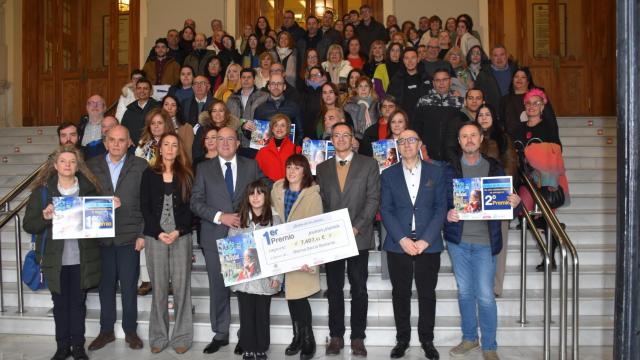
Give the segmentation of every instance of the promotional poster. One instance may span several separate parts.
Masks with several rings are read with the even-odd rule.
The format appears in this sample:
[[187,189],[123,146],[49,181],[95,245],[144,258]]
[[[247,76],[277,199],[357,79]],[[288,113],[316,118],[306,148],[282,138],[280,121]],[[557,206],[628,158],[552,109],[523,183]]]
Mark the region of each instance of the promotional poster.
[[508,196],[512,193],[512,176],[504,176],[501,177],[463,178],[457,179],[453,179],[453,190],[454,208],[458,213],[461,220],[509,220],[513,219],[513,210],[508,200]]
[[52,222],[53,227],[52,232],[52,239],[106,238],[115,236],[115,220],[113,197],[53,197],[54,214]]

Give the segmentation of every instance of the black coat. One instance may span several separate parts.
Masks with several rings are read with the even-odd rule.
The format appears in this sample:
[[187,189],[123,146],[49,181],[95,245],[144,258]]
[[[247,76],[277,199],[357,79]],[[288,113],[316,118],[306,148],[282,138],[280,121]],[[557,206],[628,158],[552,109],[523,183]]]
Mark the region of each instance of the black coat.
[[419,106],[416,111],[416,121],[412,122],[412,127],[420,137],[427,150],[430,159],[445,161],[449,161],[453,158],[458,146],[457,139],[457,131],[460,123],[459,116],[461,110],[455,107],[428,105],[430,106]]
[[[497,80],[493,74],[492,65],[488,64],[481,68],[480,72],[477,77],[474,86],[482,90],[483,91],[485,103],[491,104],[497,110],[501,108],[501,104],[500,104],[502,96]],[[510,62],[509,63],[509,69],[511,73],[511,78],[513,77],[513,73],[518,69],[517,64]]]
[[[185,122],[190,124],[194,127],[198,123],[198,119],[200,112],[198,108],[198,104],[196,100],[195,95],[183,102],[182,101],[181,105],[183,112],[183,118]],[[209,94],[207,94],[207,98],[203,107],[203,111],[207,111],[210,105],[213,101],[213,97]]]
[[[144,235],[157,239],[159,234],[163,231],[160,225],[163,207],[165,190],[164,187],[163,175],[157,173],[149,167],[143,172],[140,188],[140,206],[144,219]],[[177,176],[174,175],[172,185],[173,190],[172,192],[173,210],[176,228],[181,236],[191,233],[192,214],[190,208],[190,202],[183,202],[181,191],[178,185]]]
[[376,40],[383,40],[385,43],[388,42],[388,34],[384,26],[384,25],[372,18],[368,26],[364,24],[364,21],[360,21],[360,22],[356,28],[356,32],[357,36],[361,43],[361,49],[363,53],[368,54],[370,47],[371,43]]
[[150,97],[149,99],[143,108],[139,108],[137,100],[128,105],[122,119],[121,124],[129,130],[131,140],[136,146],[138,143],[145,125],[145,118],[147,113],[154,108],[160,106],[160,103]]
[[312,139],[318,139],[318,124],[321,119],[321,109],[322,87],[318,87],[315,91],[311,86],[305,86],[302,91],[304,101],[302,102],[303,106],[302,111],[302,127],[303,137],[308,137]]
[[[401,67],[394,75],[391,79],[387,90],[387,94],[394,96],[398,101],[401,108],[409,114],[410,121],[413,121],[417,102],[415,103],[410,103],[404,95],[407,90],[407,79],[409,75],[405,69]],[[431,81],[431,77],[418,66],[418,72],[420,75],[420,79],[418,92],[418,96],[416,100],[425,95],[433,88]]]

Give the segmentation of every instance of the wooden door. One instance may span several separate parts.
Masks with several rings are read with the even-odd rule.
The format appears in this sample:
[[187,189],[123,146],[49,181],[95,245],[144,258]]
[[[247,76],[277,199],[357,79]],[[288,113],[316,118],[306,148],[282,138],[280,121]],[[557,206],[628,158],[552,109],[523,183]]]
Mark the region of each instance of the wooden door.
[[[521,56],[521,64],[531,68],[536,85],[544,87],[550,98],[557,114],[565,116],[614,115],[609,112],[615,108],[615,89],[602,81],[607,78],[610,82],[615,85],[615,63],[607,60],[607,55],[602,56],[602,51],[614,58],[615,40],[615,29],[608,31],[608,27],[615,25],[613,11],[610,18],[603,14],[598,15],[596,11],[605,11],[608,6],[594,0],[524,0],[517,3],[518,16],[523,20],[523,30],[521,34],[518,52]],[[599,39],[593,39],[595,18],[604,18],[609,20],[599,23],[605,26],[598,28]],[[607,34],[613,36],[608,39],[602,36]],[[601,91],[607,89],[608,94]],[[594,84],[601,85],[594,88]]]
[[118,99],[122,86],[127,82],[131,69],[138,66],[138,35],[137,12],[139,8],[136,0],[131,1],[128,9],[118,7],[118,0],[25,0],[25,9],[34,9],[23,13],[23,122],[24,126],[47,125],[55,125],[65,121],[76,121],[86,112],[85,101],[90,95],[98,94],[104,97],[108,106]]

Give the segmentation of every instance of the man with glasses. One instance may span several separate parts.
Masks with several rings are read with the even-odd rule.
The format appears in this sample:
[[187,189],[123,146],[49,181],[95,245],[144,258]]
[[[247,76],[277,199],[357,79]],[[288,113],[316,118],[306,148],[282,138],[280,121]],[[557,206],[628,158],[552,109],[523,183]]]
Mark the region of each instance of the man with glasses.
[[304,38],[305,34],[305,30],[299,26],[297,22],[295,21],[295,17],[294,12],[290,10],[286,10],[283,15],[283,24],[281,28],[282,31],[286,31],[291,34],[296,44],[302,39]]
[[455,151],[456,133],[455,120],[463,104],[463,98],[455,95],[451,88],[451,75],[447,69],[439,69],[434,72],[433,81],[434,88],[428,93],[419,99],[416,108],[416,115],[412,122],[413,129],[420,135],[426,146],[428,154],[430,159],[436,161],[448,161],[453,155],[452,151]]
[[[287,99],[292,101],[298,104],[302,103],[301,98],[300,92],[296,89],[294,85],[289,83],[285,80],[285,86],[284,95]],[[273,63],[270,67],[269,76],[277,75],[284,76],[284,66],[280,63]],[[262,90],[268,93],[270,92],[269,88],[270,87],[266,86],[260,90]]]
[[82,147],[97,140],[101,140],[101,123],[104,118],[104,114],[106,109],[106,105],[105,100],[98,94],[90,96],[87,100],[86,107],[87,113],[81,117],[78,127],[78,132],[79,142]]
[[379,205],[379,169],[376,161],[370,157],[357,154],[352,149],[352,141],[355,137],[352,125],[342,122],[332,126],[331,140],[335,148],[335,160],[325,161],[317,166],[317,181],[320,188],[324,211],[328,212],[344,208],[348,209],[359,254],[353,257],[335,261],[325,264],[327,279],[327,295],[329,303],[329,319],[330,341],[326,348],[326,355],[338,355],[344,346],[345,323],[344,289],[345,269],[349,279],[351,298],[351,335],[350,333],[352,356],[367,356],[367,351],[364,343],[368,305],[367,287],[369,250],[374,249],[373,224]]
[[402,358],[410,344],[411,330],[411,305],[412,285],[414,277],[418,295],[418,334],[421,345],[428,359],[439,359],[439,354],[433,345],[436,305],[436,288],[440,266],[440,253],[444,250],[441,232],[446,215],[447,207],[444,167],[439,166],[420,159],[419,154],[422,143],[417,133],[412,130],[404,130],[397,140],[401,161],[382,172],[381,179],[381,204],[380,209],[382,220],[387,232],[383,247],[386,252],[390,278],[392,286],[392,300],[396,330],[396,346],[391,350],[390,358]]
[[430,38],[426,45],[426,52],[425,59],[421,61],[425,71],[432,78],[436,69],[446,69],[453,73],[450,63],[446,61],[439,59],[440,46],[437,38]]
[[194,133],[197,129],[198,117],[200,113],[207,110],[213,101],[213,98],[210,92],[210,87],[211,87],[209,79],[205,76],[200,75],[195,77],[192,85],[193,91],[193,96],[182,102],[181,105],[185,122],[190,123],[194,128]]
[[288,116],[291,120],[292,124],[295,124],[295,139],[298,144],[301,142],[303,130],[300,115],[300,109],[297,103],[285,96],[285,92],[287,85],[282,74],[280,73],[273,73],[270,77],[267,87],[269,92],[269,96],[264,103],[257,107],[254,113],[254,119],[266,120],[270,119],[274,114],[280,113]]
[[240,142],[234,129],[226,127],[218,131],[216,142],[218,153],[217,157],[199,164],[196,173],[196,177],[193,187],[191,201],[191,209],[195,215],[200,216],[202,238],[200,242],[205,259],[209,282],[210,306],[209,310],[211,327],[214,334],[212,341],[206,346],[203,352],[208,354],[217,352],[222,346],[228,345],[231,316],[230,305],[230,291],[224,284],[216,240],[227,236],[229,228],[237,228],[241,225],[239,215],[235,212],[244,196],[244,192],[248,184],[263,177],[258,165],[254,160],[245,158],[236,154]]

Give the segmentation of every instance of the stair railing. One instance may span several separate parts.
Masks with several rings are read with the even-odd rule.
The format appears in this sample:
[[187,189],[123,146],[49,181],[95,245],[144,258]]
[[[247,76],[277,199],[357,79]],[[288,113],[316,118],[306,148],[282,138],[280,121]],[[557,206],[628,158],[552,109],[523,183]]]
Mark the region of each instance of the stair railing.
[[[22,236],[20,212],[28,204],[28,198],[25,199],[12,209],[10,205],[14,199],[31,185],[36,178],[38,174],[45,166],[46,161],[25,178],[0,200],[0,215],[3,215],[0,219],[0,230],[13,219],[15,227],[14,231],[15,235],[16,267],[18,307],[18,313],[24,313],[24,297],[21,272],[22,268]],[[0,249],[0,312],[4,312],[4,292],[1,256],[1,247]]]
[[[572,281],[572,356],[574,360],[579,359],[579,259],[577,250],[560,223],[558,219],[547,202],[524,172],[520,169],[520,177],[524,186],[528,189],[536,205],[548,226],[546,244],[539,246],[546,251],[548,257],[552,257],[552,235],[557,239],[562,261],[558,265],[560,281],[559,289],[560,293],[560,303],[559,316],[560,320],[559,331],[559,360],[567,360],[568,304],[568,253],[571,254],[573,266]],[[549,264],[545,258],[545,280],[551,285]],[[550,320],[551,307],[545,304],[545,327],[548,316]],[[526,287],[521,289],[521,302],[526,300]],[[521,277],[523,272],[526,278],[526,262],[522,262],[521,267]],[[530,215],[526,213],[525,217],[526,221],[533,225]],[[523,237],[526,237],[525,225],[523,221]],[[526,318],[526,314],[521,313],[521,320]],[[538,233],[534,225],[532,233]],[[545,347],[545,359],[549,350]],[[550,297],[551,286],[548,290]],[[521,312],[524,307],[521,303]],[[545,284],[545,297],[547,288]],[[522,295],[523,290],[525,295]]]

